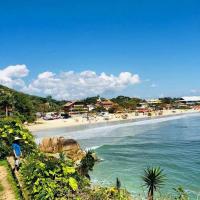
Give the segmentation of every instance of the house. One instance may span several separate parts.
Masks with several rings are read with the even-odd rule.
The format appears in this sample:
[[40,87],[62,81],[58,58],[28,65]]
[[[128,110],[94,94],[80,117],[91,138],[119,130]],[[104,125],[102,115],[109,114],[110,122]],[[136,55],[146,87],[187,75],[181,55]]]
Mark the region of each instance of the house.
[[64,108],[65,113],[69,114],[70,115],[83,114],[88,113],[88,108],[83,102],[79,101],[75,101],[71,102],[72,101],[68,102],[63,106]]
[[148,101],[147,99],[148,107],[153,109],[154,110],[160,110],[161,108],[162,101],[159,99],[149,99]]
[[98,99],[96,105],[98,107],[102,107],[106,109],[107,110],[108,110],[114,106],[115,105],[117,105],[115,103],[108,99],[104,100]]
[[146,102],[142,102],[141,104],[140,102],[137,108],[140,109],[144,109],[148,108],[148,103]]
[[147,103],[150,105],[158,105],[162,103],[162,101],[158,99],[151,99],[147,100]]
[[184,96],[186,97],[182,97],[180,101],[181,103],[185,103],[187,105],[200,105],[200,96]]

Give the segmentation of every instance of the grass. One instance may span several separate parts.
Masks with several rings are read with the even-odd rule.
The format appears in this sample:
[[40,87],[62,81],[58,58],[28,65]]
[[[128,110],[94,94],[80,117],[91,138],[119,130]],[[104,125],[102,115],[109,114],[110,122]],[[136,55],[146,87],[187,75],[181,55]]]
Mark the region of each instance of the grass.
[[[8,174],[7,179],[11,186],[13,191],[14,191],[16,199],[19,200],[21,200],[22,199],[20,194],[19,187],[18,189],[17,184],[14,177],[13,177],[11,169],[9,166],[7,161],[5,160],[0,160],[0,166],[4,166],[7,170]],[[0,192],[1,192],[3,191],[3,187],[0,183]]]

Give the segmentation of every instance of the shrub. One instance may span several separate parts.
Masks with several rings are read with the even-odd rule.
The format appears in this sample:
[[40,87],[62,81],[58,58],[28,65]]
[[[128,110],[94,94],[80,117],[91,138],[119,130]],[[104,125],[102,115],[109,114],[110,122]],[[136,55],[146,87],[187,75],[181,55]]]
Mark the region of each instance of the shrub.
[[74,199],[75,195],[80,188],[88,186],[88,181],[84,178],[78,174],[71,161],[67,160],[60,159],[53,157],[47,156],[41,153],[39,153],[37,157],[34,156],[30,156],[22,163],[21,172],[23,176],[24,182],[30,194],[31,199],[39,200],[48,199],[58,199],[63,198],[68,199]]
[[8,154],[9,156],[9,154],[11,151],[11,147],[8,147],[5,142],[5,140],[4,142],[1,138],[0,140],[0,160],[3,159],[5,159]]
[[0,158],[2,158],[11,154],[12,152],[12,151],[11,147],[15,137],[18,137],[22,139],[20,141],[22,152],[25,155],[27,155],[36,150],[36,144],[35,144],[33,135],[26,129],[23,126],[20,121],[10,118],[5,118],[0,120],[0,149],[2,149],[0,155],[1,155]]
[[92,189],[89,189],[86,193],[86,191],[79,196],[81,196],[81,200],[85,199],[90,200],[132,200],[132,198],[130,194],[124,189],[117,190],[117,188],[113,187],[96,187]]

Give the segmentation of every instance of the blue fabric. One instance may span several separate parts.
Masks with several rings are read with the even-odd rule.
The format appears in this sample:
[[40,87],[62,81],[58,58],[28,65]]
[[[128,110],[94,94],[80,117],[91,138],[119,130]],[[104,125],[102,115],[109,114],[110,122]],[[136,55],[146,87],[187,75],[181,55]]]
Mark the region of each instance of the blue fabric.
[[13,145],[12,143],[12,147],[15,152],[16,156],[19,156],[17,157],[21,156],[21,149],[19,144],[14,143]]

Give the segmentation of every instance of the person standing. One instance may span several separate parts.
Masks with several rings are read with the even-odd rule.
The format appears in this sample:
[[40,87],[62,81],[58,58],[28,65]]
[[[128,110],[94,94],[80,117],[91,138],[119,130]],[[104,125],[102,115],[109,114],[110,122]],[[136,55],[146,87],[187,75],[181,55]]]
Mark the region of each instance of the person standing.
[[20,163],[20,159],[22,152],[21,154],[21,149],[19,141],[21,139],[19,137],[16,137],[15,136],[14,141],[12,145],[14,156],[15,162],[15,166],[14,170],[17,170],[18,172]]

